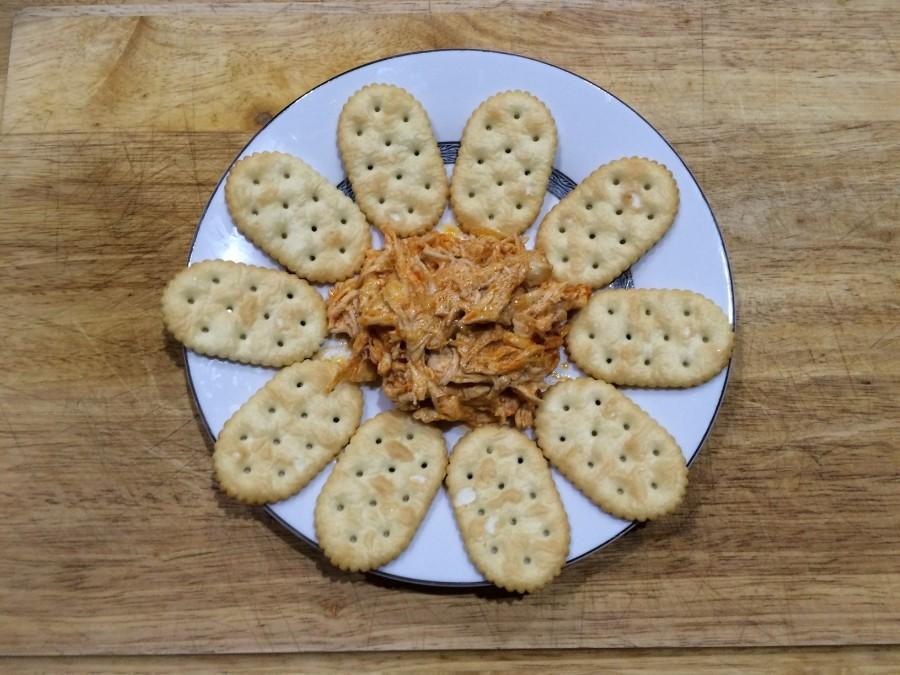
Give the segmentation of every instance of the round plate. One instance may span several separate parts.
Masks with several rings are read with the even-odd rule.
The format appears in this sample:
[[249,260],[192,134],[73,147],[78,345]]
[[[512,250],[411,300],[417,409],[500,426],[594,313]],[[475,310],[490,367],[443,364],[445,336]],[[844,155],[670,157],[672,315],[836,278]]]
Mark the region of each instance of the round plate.
[[[662,162],[671,170],[680,188],[680,210],[669,233],[614,284],[647,288],[677,288],[697,291],[719,304],[734,325],[734,307],[730,270],[721,235],[705,197],[687,167],[663,137],[636,112],[597,85],[557,67],[527,58],[504,53],[469,50],[445,50],[395,56],[359,67],[323,83],[294,101],[257,134],[238,156],[269,149],[299,156],[337,185],[345,181],[336,142],[337,119],[344,102],[363,85],[378,82],[396,84],[410,91],[426,108],[446,161],[451,163],[466,120],[481,101],[498,92],[517,88],[529,91],[545,102],[555,117],[559,137],[554,176],[538,221],[560,198],[599,165],[624,156],[644,156]],[[377,573],[409,582],[446,585],[478,585],[486,582],[467,558],[446,493],[441,489],[407,551]],[[711,428],[726,385],[728,368],[706,383],[686,390],[625,390],[632,399],[670,431],[683,449],[687,462],[693,460]],[[197,404],[211,435],[216,436],[226,420],[276,371],[207,358],[187,351],[187,371]],[[224,203],[224,175],[211,197],[197,229],[189,262],[218,258],[272,267],[279,266],[238,233]],[[571,524],[569,563],[611,542],[634,524],[603,513],[554,470],[554,477]],[[331,465],[296,496],[266,508],[297,535],[315,544],[313,513],[316,498],[330,471]],[[377,388],[365,388],[364,420],[393,405]],[[579,374],[564,356],[558,372],[566,377]],[[465,428],[457,427],[446,434],[451,449]],[[528,230],[530,246],[537,228]]]

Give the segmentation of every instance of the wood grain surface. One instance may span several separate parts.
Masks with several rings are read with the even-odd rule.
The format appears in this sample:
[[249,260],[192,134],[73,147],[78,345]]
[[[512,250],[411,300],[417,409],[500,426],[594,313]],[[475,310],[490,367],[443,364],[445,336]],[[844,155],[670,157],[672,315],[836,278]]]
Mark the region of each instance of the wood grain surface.
[[[900,13],[895,2],[813,1],[796,8],[773,2],[540,2],[515,7],[393,0],[376,4],[107,5],[17,9],[4,5],[0,27],[10,45],[0,131],[0,320],[4,345],[0,357],[0,654],[44,656],[502,649],[715,648],[712,652],[641,652],[659,671],[663,658],[684,672],[781,664],[784,672],[801,672],[799,656],[728,648],[897,644],[900,639],[900,249]],[[601,84],[638,110],[672,142],[702,185],[722,228],[734,275],[739,329],[732,379],[717,425],[691,471],[688,498],[674,514],[569,567],[547,591],[532,596],[416,589],[338,571],[259,511],[223,498],[212,481],[209,443],[188,395],[180,348],[164,332],[158,308],[163,283],[182,266],[205,200],[230,160],[263,123],[306,89],[354,65],[389,54],[443,47],[476,47],[512,51],[550,61]],[[810,652],[821,660],[889,673],[896,649]],[[66,669],[68,661],[8,662],[9,668]],[[596,652],[568,652],[573,670],[589,669]],[[462,658],[470,670],[493,661],[478,655]],[[117,661],[97,661],[96,669],[116,670]]]

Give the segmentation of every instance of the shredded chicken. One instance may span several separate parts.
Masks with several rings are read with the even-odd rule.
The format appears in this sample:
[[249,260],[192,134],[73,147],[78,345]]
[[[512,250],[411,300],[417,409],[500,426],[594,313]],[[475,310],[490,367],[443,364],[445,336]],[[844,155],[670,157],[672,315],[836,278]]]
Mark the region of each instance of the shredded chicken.
[[531,426],[539,395],[547,387],[546,378],[558,364],[559,350],[566,332],[568,312],[582,308],[590,297],[590,287],[553,281],[548,263],[541,252],[527,250],[518,238],[467,237],[435,232],[401,240],[388,233],[384,249],[368,251],[360,274],[333,287],[328,302],[329,330],[350,336],[352,354],[335,381],[368,382],[380,376],[384,392],[399,407],[423,422],[444,421],[464,422],[472,426],[512,421],[520,428]]

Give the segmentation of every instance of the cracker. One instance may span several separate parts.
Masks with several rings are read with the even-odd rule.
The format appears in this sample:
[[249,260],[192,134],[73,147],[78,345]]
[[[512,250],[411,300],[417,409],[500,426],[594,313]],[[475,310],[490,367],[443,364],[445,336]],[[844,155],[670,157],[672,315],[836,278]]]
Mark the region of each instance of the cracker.
[[324,339],[327,329],[324,300],[307,282],[289,273],[224,260],[211,260],[197,263],[177,274],[169,283],[163,294],[162,307],[165,324],[174,337],[194,351],[209,356],[265,366],[284,366],[304,359],[316,352]]
[[687,387],[702,383],[717,374],[728,363],[733,345],[734,334],[727,318],[720,308],[704,296],[685,290],[667,290],[629,289],[597,291],[571,323],[566,342],[569,355],[584,372],[607,382],[621,385],[655,387]]
[[343,164],[355,193],[357,202],[370,221],[383,231],[391,231],[401,236],[425,233],[437,223],[445,208],[448,190],[446,173],[427,113],[422,106],[410,93],[399,87],[383,84],[375,84],[364,87],[351,96],[342,109],[338,124],[338,143]]
[[355,203],[317,172],[300,159],[281,152],[261,152],[243,158],[234,164],[228,176],[225,187],[225,199],[232,218],[239,229],[255,244],[288,269],[313,282],[333,282],[347,278],[358,269],[371,242],[371,232],[364,216]]
[[214,467],[220,485],[227,494],[243,502],[257,504],[282,500],[302,489],[344,447],[359,424],[363,405],[362,394],[358,386],[343,382],[329,392],[328,387],[340,368],[336,361],[308,360],[284,369],[258,391],[226,422],[217,439],[214,454]]
[[392,410],[380,414],[364,423],[350,441],[318,496],[315,511],[315,526],[320,545],[331,562],[346,571],[366,571],[383,566],[405,550],[424,517],[446,473],[447,451],[441,430],[418,422],[405,413]]
[[648,251],[665,233],[673,222],[679,206],[679,192],[672,174],[661,164],[644,158],[632,157],[617,160],[599,167],[566,196],[549,212],[540,225],[536,242],[537,247],[545,253],[557,279],[571,283],[584,283],[596,288],[606,286]]
[[539,213],[543,203],[557,145],[556,125],[550,111],[539,99],[523,91],[508,91],[491,96],[476,109],[466,124],[454,170],[450,189],[451,207],[462,229],[471,234],[498,234],[504,236],[519,234],[529,227]]
[[687,483],[687,469],[681,449],[669,433],[630,399],[607,383],[588,378],[561,381],[546,392],[537,412],[535,428],[538,444],[549,461],[583,493],[603,510],[620,518],[642,521],[659,517],[672,511],[683,498]]
[[462,438],[453,450],[447,480],[447,485],[460,531],[469,557],[485,578],[497,585],[514,592],[530,592],[540,589],[560,572],[568,554],[570,536],[568,520],[546,461],[533,441],[520,432],[508,427],[488,426],[475,429]]

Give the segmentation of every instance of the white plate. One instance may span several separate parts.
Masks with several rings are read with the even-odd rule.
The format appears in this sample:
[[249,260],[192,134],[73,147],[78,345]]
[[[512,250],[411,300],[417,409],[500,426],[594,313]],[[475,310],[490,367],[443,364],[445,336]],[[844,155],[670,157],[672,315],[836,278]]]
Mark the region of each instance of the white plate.
[[[487,51],[451,50],[400,55],[365,65],[323,83],[290,104],[252,139],[239,156],[263,150],[277,150],[299,156],[336,184],[345,180],[336,144],[336,122],[346,98],[368,82],[394,83],[410,91],[425,106],[446,158],[452,157],[468,116],[482,100],[499,91],[517,89],[529,90],[547,104],[556,119],[559,137],[552,191],[545,198],[544,212],[599,165],[622,156],[641,155],[662,162],[671,170],[680,188],[681,208],[669,233],[616,284],[689,289],[713,299],[734,323],[734,305],[728,260],[715,219],[697,183],[675,151],[656,130],[628,106],[593,83],[557,67],[520,56]],[[466,556],[445,491],[441,490],[407,551],[377,572],[386,576],[426,584],[473,585],[485,582]],[[630,390],[626,393],[670,431],[681,446],[688,461],[692,461],[712,426],[727,380],[728,368],[709,382],[687,390]],[[222,361],[187,352],[188,375],[199,409],[211,434],[215,437],[229,416],[272,376],[275,371]],[[278,267],[239,233],[227,213],[221,179],[199,223],[189,262],[215,258]],[[633,525],[601,512],[555,471],[554,476],[571,524],[570,562],[607,544]],[[328,467],[298,495],[268,507],[271,513],[298,536],[314,543],[313,511],[316,498],[332,466]],[[365,390],[364,419],[392,405],[376,387]],[[459,438],[461,427],[448,432],[448,448]],[[563,365],[560,372],[571,376],[576,369]]]

